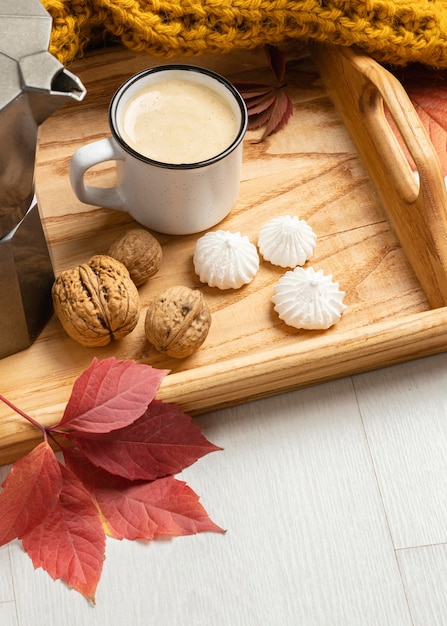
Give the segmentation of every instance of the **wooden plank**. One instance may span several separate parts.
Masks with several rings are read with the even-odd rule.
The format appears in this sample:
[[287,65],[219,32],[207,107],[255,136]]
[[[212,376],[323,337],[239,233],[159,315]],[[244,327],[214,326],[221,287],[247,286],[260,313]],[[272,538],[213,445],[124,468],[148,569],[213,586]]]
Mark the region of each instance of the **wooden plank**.
[[[0,619],[2,624],[15,624],[16,622],[7,622],[7,616],[15,616],[15,606],[13,603],[15,599],[13,579],[11,566],[10,551],[10,545],[2,545],[0,548]],[[4,481],[9,470],[9,466],[0,467],[0,485]]]
[[18,626],[17,618],[16,607],[15,603],[11,601],[12,602],[0,603],[0,620],[3,626]]
[[447,607],[447,597],[445,591],[447,583],[447,545],[443,544],[424,546],[397,551],[397,556],[407,594],[414,626],[442,626],[446,625]]
[[[310,264],[333,276],[345,291],[348,308],[338,325],[326,331],[299,331],[285,326],[275,315],[271,301],[273,286],[284,271],[263,261],[254,282],[236,291],[222,292],[200,284],[191,262],[197,236],[173,237],[157,235],[163,247],[163,262],[159,273],[140,289],[142,312],[137,329],[122,341],[93,351],[70,340],[54,317],[31,348],[0,361],[1,391],[9,400],[47,425],[59,420],[75,379],[90,363],[93,357],[129,358],[172,370],[160,388],[160,397],[180,404],[186,411],[197,413],[445,350],[447,346],[447,310],[443,307],[433,310],[385,215],[346,129],[330,99],[312,60],[300,51],[288,62],[288,88],[296,112],[287,127],[261,144],[254,141],[260,134],[253,131],[246,136],[240,197],[229,217],[217,227],[247,234],[255,244],[261,226],[272,217],[292,212],[307,220],[317,233],[317,248]],[[71,68],[87,86],[88,93],[83,103],[65,106],[46,121],[41,130],[36,181],[41,211],[56,271],[84,261],[92,254],[105,252],[113,238],[132,223],[126,214],[81,204],[70,189],[68,178],[69,159],[78,146],[107,135],[107,106],[114,91],[128,75],[161,61],[119,49],[89,55]],[[145,341],[143,329],[145,308],[154,294],[175,283],[201,288],[209,303],[213,319],[208,339],[198,352],[181,362],[161,356]],[[0,463],[10,462],[32,446],[38,433],[4,405],[0,404]],[[190,61],[217,69],[233,80],[273,80],[261,50],[251,55],[196,58]],[[92,174],[97,185],[114,184],[114,167],[107,163]]]
[[430,359],[406,364],[402,367],[365,374],[354,378],[354,384],[373,458],[394,545],[397,549],[447,542],[447,460],[445,452],[447,445],[447,426],[445,410],[445,402],[442,398],[446,377],[447,355],[443,354]]

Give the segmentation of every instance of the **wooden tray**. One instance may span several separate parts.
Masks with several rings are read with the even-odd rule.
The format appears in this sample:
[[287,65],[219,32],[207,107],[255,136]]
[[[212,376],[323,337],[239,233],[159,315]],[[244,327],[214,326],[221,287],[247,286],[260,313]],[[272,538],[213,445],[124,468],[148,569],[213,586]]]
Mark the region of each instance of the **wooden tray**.
[[[139,325],[126,339],[102,349],[86,349],[67,337],[54,317],[31,348],[0,361],[1,394],[45,425],[59,420],[76,377],[88,366],[94,356],[136,360],[172,370],[161,386],[159,398],[178,403],[191,415],[439,352],[447,349],[446,194],[437,157],[401,85],[372,60],[352,51],[318,47],[311,59],[297,44],[287,70],[288,89],[296,108],[289,125],[263,143],[254,142],[260,133],[247,133],[240,197],[231,215],[217,227],[247,234],[255,244],[262,224],[275,215],[294,214],[306,219],[318,234],[317,247],[310,265],[332,275],[346,293],[347,309],[338,325],[326,331],[299,331],[285,326],[278,318],[271,303],[273,285],[285,271],[263,262],[254,282],[240,290],[223,292],[200,285],[191,263],[197,236],[179,237],[158,236],[164,251],[161,271],[141,289],[142,313]],[[63,106],[41,128],[36,183],[42,215],[57,272],[106,251],[113,238],[132,223],[126,214],[80,204],[70,189],[67,172],[71,155],[80,145],[107,135],[107,106],[114,91],[129,75],[162,61],[119,49],[94,54],[70,67],[83,81],[89,91],[83,103]],[[182,362],[162,357],[145,341],[143,327],[145,307],[153,294],[176,283],[202,288],[212,309],[213,321],[207,341],[197,353]],[[262,51],[186,59],[216,70],[234,80],[272,80]],[[22,418],[0,403],[0,463],[9,463],[32,447],[40,435]],[[422,182],[420,192],[383,116],[384,98],[419,167]],[[110,185],[114,183],[114,167],[108,163],[90,174],[97,184]],[[334,106],[321,77],[325,79],[339,112]]]

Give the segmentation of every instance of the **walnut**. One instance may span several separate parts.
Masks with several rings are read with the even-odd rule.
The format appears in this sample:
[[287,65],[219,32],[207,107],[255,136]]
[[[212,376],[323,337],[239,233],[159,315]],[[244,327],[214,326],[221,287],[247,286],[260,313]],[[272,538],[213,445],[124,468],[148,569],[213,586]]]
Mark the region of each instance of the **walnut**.
[[121,339],[131,332],[138,322],[140,309],[139,293],[125,266],[117,260],[105,255],[94,255],[88,262],[62,272],[53,283],[52,294],[55,312],[68,335],[82,345],[96,347],[107,345],[113,339]]
[[161,293],[151,302],[147,310],[145,320],[145,333],[147,338],[157,350],[175,358],[183,358],[190,355],[200,347],[207,337],[211,322],[211,316],[209,308],[201,292],[184,286],[174,286]]
[[107,254],[124,264],[128,270],[132,279],[137,286],[141,285],[145,282],[159,270],[162,258],[162,249],[160,244],[156,238],[151,235],[148,231],[141,228],[133,228],[118,236],[112,243]]

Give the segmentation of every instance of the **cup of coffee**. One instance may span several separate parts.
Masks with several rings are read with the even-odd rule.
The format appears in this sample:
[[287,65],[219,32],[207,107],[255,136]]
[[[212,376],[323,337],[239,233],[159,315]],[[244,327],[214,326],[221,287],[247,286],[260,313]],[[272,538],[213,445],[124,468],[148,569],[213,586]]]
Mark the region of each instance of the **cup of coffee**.
[[[231,83],[215,72],[195,66],[178,64],[154,67],[132,77],[121,86],[113,97],[109,110],[110,137],[83,146],[73,154],[70,164],[70,181],[76,196],[84,203],[127,212],[138,222],[148,228],[165,234],[184,235],[195,233],[211,228],[226,217],[236,202],[239,191],[242,160],[242,146],[247,124],[246,106],[241,96]],[[105,188],[85,184],[85,173],[94,166],[105,161],[116,161],[117,183],[115,187]]]

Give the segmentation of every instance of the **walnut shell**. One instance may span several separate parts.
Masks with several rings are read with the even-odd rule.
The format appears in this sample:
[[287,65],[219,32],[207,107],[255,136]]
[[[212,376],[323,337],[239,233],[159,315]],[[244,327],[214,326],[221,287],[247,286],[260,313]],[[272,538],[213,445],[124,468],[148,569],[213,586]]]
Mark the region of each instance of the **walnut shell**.
[[133,228],[119,235],[112,243],[107,254],[124,264],[128,270],[133,281],[138,287],[144,283],[159,270],[162,258],[162,249],[160,244],[156,238],[151,235],[148,231],[141,228]]
[[147,310],[145,320],[145,333],[147,338],[159,352],[165,353],[169,356],[176,358],[183,358],[190,355],[200,347],[207,337],[211,322],[211,314],[208,306],[200,291],[181,286],[176,286],[168,289],[157,296],[150,304]]
[[97,347],[106,345],[113,339],[121,339],[131,332],[138,322],[140,309],[139,293],[125,266],[117,260],[105,255],[94,255],[88,262],[62,272],[53,283],[52,294],[55,312],[67,334],[76,341],[84,346]]

